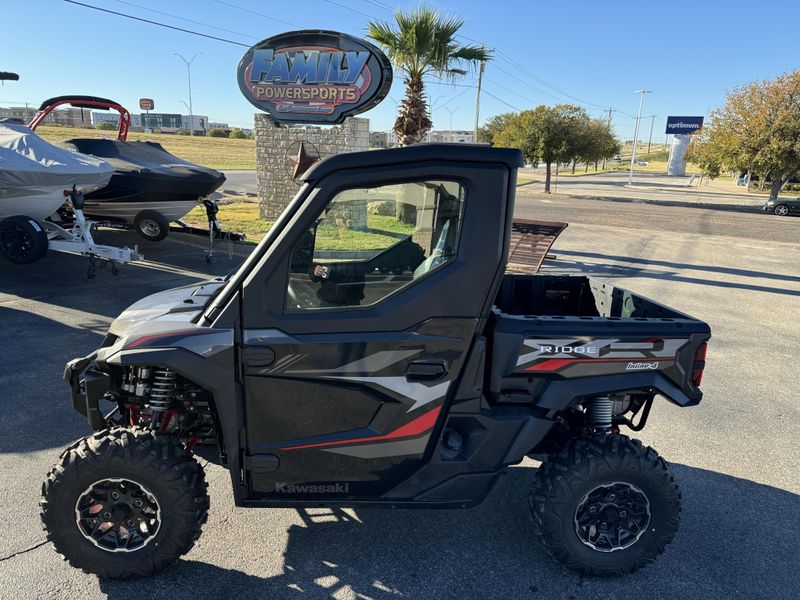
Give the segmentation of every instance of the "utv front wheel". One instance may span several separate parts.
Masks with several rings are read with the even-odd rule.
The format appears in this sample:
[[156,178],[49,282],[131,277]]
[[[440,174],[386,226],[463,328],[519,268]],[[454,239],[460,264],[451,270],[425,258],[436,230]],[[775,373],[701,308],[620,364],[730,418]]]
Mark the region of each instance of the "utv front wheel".
[[75,567],[102,577],[118,579],[149,575],[159,571],[190,550],[200,533],[207,516],[209,501],[203,469],[177,440],[140,429],[113,428],[82,439],[63,453],[43,484],[41,507],[41,517],[49,539],[59,553]]
[[681,506],[680,491],[667,465],[652,448],[646,448],[640,442],[621,435],[611,434],[579,438],[546,461],[537,472],[530,503],[535,530],[550,555],[570,568],[589,575],[608,576],[632,572],[652,562],[672,540],[678,528]]

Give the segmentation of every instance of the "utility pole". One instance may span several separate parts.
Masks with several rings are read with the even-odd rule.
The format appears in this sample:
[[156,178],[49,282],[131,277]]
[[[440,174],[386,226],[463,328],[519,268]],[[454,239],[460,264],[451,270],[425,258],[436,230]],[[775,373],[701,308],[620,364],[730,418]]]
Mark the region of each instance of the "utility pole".
[[[615,112],[619,109],[615,109],[612,107],[610,107],[606,110],[608,111],[607,126],[609,132],[611,132],[611,124],[612,116],[613,112]],[[606,166],[606,157],[605,159],[604,157],[603,162],[602,170],[605,170]]]
[[642,89],[634,92],[640,94],[640,101],[638,113],[637,113],[635,129],[633,141],[632,153],[630,165],[629,180],[627,184],[629,186],[633,184],[633,176],[637,144],[644,97],[646,93],[651,93],[651,90]]
[[202,52],[198,52],[189,60],[179,53],[173,53],[177,56],[185,63],[187,68],[188,82],[189,108],[189,128],[190,136],[193,136],[194,127],[193,126],[192,92],[191,91],[191,66],[194,61]]
[[651,119],[651,125],[649,138],[648,143],[648,147],[647,151],[648,155],[650,154],[650,150],[652,139],[654,123],[654,119],[659,115],[650,115]]
[[483,61],[481,61],[479,71],[477,90],[476,105],[475,118],[474,135],[476,143],[478,139],[479,118],[480,110],[480,102],[482,82],[482,77],[484,72],[485,64]]

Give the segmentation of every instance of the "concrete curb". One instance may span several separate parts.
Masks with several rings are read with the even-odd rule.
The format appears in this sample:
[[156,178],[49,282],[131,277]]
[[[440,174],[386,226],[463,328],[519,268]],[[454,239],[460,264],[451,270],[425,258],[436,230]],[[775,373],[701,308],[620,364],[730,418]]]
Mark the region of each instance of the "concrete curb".
[[[704,209],[725,211],[729,212],[756,213],[764,212],[760,205],[745,205],[698,202],[679,201],[652,199],[648,199],[629,197],[619,197],[601,196],[586,194],[572,194],[568,193],[554,192],[555,196],[611,202],[648,204],[659,206],[697,208]],[[533,184],[542,182],[529,182],[516,186],[519,188],[524,188]]]
[[677,201],[623,197],[615,197],[584,195],[574,195],[566,194],[572,197],[586,198],[596,200],[615,202],[635,203],[676,207],[700,208],[704,209],[734,212],[754,213],[763,212],[760,206],[751,206],[731,204],[721,204],[702,202]]

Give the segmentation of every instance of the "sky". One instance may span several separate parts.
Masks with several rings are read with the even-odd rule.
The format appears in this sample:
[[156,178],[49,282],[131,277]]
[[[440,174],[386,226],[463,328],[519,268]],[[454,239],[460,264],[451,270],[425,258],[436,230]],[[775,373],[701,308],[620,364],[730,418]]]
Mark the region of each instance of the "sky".
[[[486,65],[480,108],[481,125],[492,115],[561,102],[579,103],[594,117],[607,117],[607,108],[614,108],[612,123],[618,137],[632,139],[639,99],[636,89],[653,90],[645,98],[641,139],[647,139],[652,121],[655,125],[653,139],[663,141],[666,115],[708,115],[733,87],[757,79],[768,79],[798,67],[796,28],[800,18],[800,4],[792,0],[763,0],[756,4],[729,0],[656,2],[619,0],[612,2],[516,0],[434,0],[428,3],[465,20],[461,33],[463,43],[480,43],[494,49],[494,59]],[[230,40],[223,42],[140,22],[58,0],[4,1],[2,5],[4,43],[0,49],[0,71],[17,72],[21,80],[0,86],[0,106],[29,104],[37,106],[46,98],[70,93],[110,97],[137,113],[139,97],[154,98],[157,112],[188,113],[181,101],[188,101],[186,66],[174,53],[190,58],[200,51],[191,70],[194,113],[237,126],[252,127],[254,108],[242,97],[235,80],[237,64],[249,45],[278,33],[303,28],[333,29],[364,37],[368,21],[392,19],[392,9],[416,7],[417,0],[79,0],[87,4]],[[435,129],[474,129],[477,77],[473,71],[453,85],[431,78],[427,86]],[[402,75],[396,71],[390,96],[366,114],[372,131],[390,130],[403,89]]]

